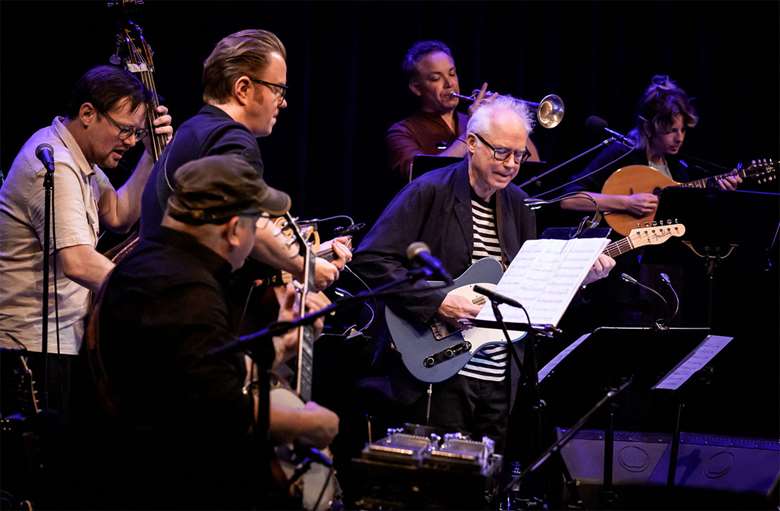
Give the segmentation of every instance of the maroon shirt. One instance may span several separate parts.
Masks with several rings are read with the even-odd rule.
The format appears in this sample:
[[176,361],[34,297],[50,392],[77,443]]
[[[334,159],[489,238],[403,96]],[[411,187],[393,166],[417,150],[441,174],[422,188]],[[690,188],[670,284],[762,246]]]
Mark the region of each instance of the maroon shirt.
[[439,114],[419,111],[411,116],[392,125],[385,136],[390,167],[394,173],[408,180],[410,172],[410,166],[415,155],[419,154],[436,155],[443,151],[461,135],[466,133],[468,116],[455,111],[457,123],[457,132],[453,132]]

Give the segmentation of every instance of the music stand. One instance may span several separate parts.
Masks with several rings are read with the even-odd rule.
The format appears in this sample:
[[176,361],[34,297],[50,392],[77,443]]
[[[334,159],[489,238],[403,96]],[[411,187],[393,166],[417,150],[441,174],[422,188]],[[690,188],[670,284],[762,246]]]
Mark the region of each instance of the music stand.
[[[587,421],[601,405],[609,403],[607,418],[591,422],[591,427],[602,425],[604,432],[604,459],[602,493],[607,502],[614,502],[617,497],[613,488],[614,438],[617,403],[613,400],[605,399],[604,393],[623,391],[626,381],[631,381],[632,392],[638,398],[673,367],[679,366],[678,361],[687,357],[710,331],[706,328],[672,328],[664,329],[637,327],[601,327],[588,334],[583,335],[555,357],[539,371],[539,384],[542,394],[549,404],[567,410],[570,416],[558,416],[557,420],[577,425],[549,449],[558,452]],[[638,419],[630,412],[636,403],[628,402],[622,406],[628,409],[630,419]],[[639,421],[628,429],[640,429],[641,421],[639,416]],[[624,415],[621,422],[628,422]]]
[[695,380],[694,376],[700,373],[709,363],[734,337],[708,335],[704,340],[657,383],[651,389],[673,392],[676,400],[676,413],[675,424],[672,436],[667,477],[667,486],[672,488],[675,484],[675,480],[680,442],[680,429],[682,410],[685,402],[681,396],[681,389],[690,382]]
[[780,209],[780,194],[750,191],[725,192],[718,189],[701,189],[670,187],[661,190],[656,218],[672,218],[686,226],[686,235],[683,242],[705,265],[708,298],[706,319],[707,325],[712,326],[715,276],[718,265],[740,247],[745,251],[759,250],[766,253],[771,249],[778,226],[778,213]]
[[436,155],[418,154],[414,156],[410,166],[409,180],[411,183],[412,180],[429,171],[445,167],[463,160],[463,157],[440,156]]

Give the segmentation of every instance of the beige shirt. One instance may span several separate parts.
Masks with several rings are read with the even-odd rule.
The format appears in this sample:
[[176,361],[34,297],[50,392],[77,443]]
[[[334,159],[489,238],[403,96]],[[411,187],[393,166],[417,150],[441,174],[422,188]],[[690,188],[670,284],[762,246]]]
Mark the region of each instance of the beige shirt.
[[[52,145],[55,160],[52,253],[49,268],[53,268],[54,252],[58,249],[79,245],[96,246],[99,232],[98,202],[101,194],[112,187],[107,177],[97,166],[90,166],[77,143],[63,123],[64,119],[55,117],[51,126],[39,130],[26,142],[12,164],[0,193],[0,347],[20,348],[9,336],[16,337],[28,350],[40,352],[42,327],[41,316],[43,272],[44,191],[43,184],[45,170],[35,155],[35,149],[41,142]],[[89,298],[89,290],[66,277],[57,266],[56,286],[59,305],[60,353],[77,354],[82,339]],[[49,304],[48,353],[57,353],[57,339],[55,321],[54,274],[52,269],[49,280]]]

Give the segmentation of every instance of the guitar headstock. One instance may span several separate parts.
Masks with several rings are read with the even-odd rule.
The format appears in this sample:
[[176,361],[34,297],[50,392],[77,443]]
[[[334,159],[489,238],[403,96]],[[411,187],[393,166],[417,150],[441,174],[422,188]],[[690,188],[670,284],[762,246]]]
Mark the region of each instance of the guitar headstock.
[[768,183],[776,179],[776,175],[778,164],[779,163],[770,159],[763,158],[765,159],[754,160],[746,167],[742,168],[738,168],[739,175],[744,178],[755,179],[760,184]]
[[670,220],[665,221],[655,222],[644,227],[640,227],[632,229],[627,236],[630,240],[634,248],[646,245],[658,245],[663,243],[673,237],[682,237],[685,233],[685,226],[680,223],[674,223]]

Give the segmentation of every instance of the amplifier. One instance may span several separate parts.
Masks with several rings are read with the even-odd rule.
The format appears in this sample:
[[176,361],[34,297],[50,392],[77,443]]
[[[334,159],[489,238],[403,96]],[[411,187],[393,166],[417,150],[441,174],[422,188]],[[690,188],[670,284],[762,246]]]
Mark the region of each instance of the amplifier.
[[[698,491],[700,502],[706,507],[716,507],[720,504],[740,502],[746,506],[763,507],[776,498],[780,476],[780,442],[775,440],[744,438],[681,432],[674,490],[678,496]],[[637,486],[654,487],[656,492],[666,486],[669,463],[671,434],[616,431],[614,439],[613,482],[615,486]],[[600,430],[582,430],[560,451],[565,463],[572,476],[584,486],[602,486],[603,480],[604,431]],[[712,497],[711,501],[701,501],[705,492]],[[558,430],[560,436],[566,430]]]

